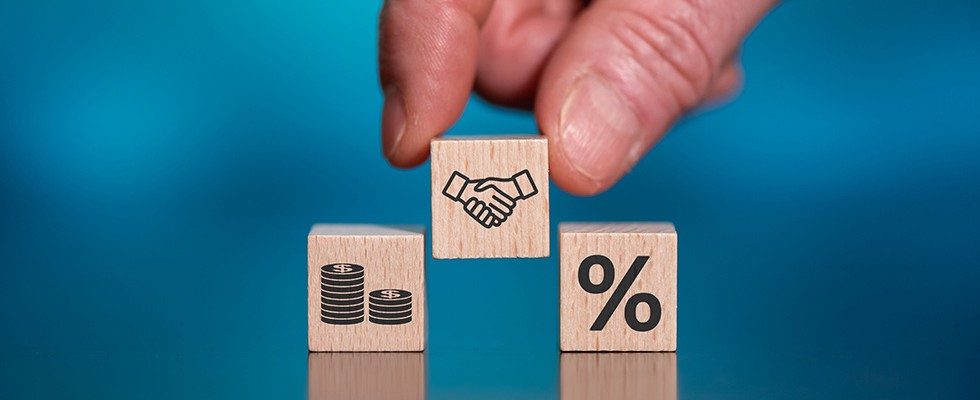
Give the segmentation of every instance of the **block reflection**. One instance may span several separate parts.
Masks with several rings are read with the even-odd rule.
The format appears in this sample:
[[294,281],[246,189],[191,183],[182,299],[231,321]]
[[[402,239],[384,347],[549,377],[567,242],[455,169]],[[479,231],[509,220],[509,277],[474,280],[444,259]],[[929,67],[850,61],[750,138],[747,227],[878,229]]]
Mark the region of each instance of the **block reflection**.
[[327,399],[424,399],[426,392],[425,387],[426,377],[424,353],[308,353],[308,398],[312,400]]
[[676,353],[562,353],[560,357],[560,398],[564,400],[585,399],[660,399],[677,400],[677,374]]

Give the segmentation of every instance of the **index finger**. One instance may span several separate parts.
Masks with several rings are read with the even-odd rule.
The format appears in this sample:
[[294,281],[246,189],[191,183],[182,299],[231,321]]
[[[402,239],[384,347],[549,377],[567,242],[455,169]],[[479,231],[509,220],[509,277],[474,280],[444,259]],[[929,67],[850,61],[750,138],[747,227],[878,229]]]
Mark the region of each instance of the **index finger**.
[[493,4],[493,0],[453,0],[449,1],[427,0],[386,0],[379,17],[379,69],[380,81],[385,98],[382,113],[382,143],[384,154],[391,164],[400,167],[411,167],[422,163],[427,158],[430,140],[448,129],[462,113],[475,79],[480,25],[485,21]]

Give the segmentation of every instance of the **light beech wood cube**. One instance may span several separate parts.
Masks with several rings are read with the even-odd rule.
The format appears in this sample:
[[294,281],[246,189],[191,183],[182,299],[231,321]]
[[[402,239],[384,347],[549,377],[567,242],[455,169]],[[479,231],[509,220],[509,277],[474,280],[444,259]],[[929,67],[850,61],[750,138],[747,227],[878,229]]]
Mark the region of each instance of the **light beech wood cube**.
[[515,136],[450,137],[434,139],[431,143],[432,252],[434,258],[446,259],[465,258],[528,258],[549,256],[549,193],[548,148],[546,139],[540,136]]
[[621,399],[625,400],[656,399],[677,400],[677,372],[676,353],[644,353],[631,352],[627,353],[563,353],[560,357],[560,400],[597,399]]
[[312,227],[308,237],[308,338],[309,350],[315,352],[348,352],[423,351],[425,346],[426,322],[425,266],[424,251],[424,227],[319,224]]
[[312,400],[341,399],[392,399],[421,400],[426,398],[426,377],[424,353],[308,353],[308,398]]
[[560,245],[560,347],[562,351],[676,351],[677,275],[677,235],[672,223],[569,223],[559,225]]

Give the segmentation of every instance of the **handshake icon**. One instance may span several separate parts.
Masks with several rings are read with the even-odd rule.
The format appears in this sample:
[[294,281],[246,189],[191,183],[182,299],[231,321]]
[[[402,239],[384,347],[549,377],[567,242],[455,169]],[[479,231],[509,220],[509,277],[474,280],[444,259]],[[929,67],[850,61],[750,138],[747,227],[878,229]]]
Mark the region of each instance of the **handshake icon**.
[[468,215],[487,229],[502,225],[512,213],[517,201],[527,199],[539,193],[527,168],[508,178],[491,177],[480,179],[471,179],[455,170],[443,190],[445,196],[461,204]]

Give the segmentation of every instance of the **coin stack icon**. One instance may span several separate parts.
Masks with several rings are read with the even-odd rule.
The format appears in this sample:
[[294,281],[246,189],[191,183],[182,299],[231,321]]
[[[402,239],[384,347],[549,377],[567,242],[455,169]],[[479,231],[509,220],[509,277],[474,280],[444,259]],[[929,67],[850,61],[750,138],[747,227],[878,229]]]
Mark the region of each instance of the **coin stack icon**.
[[398,289],[381,289],[369,293],[369,321],[376,324],[391,325],[405,324],[411,321],[412,311],[412,295],[409,291]]
[[364,268],[359,265],[347,263],[337,263],[321,266],[321,322],[337,325],[350,325],[364,322]]

